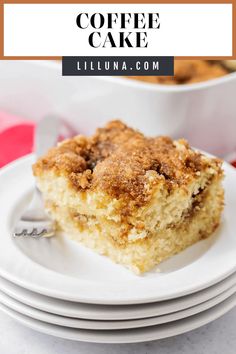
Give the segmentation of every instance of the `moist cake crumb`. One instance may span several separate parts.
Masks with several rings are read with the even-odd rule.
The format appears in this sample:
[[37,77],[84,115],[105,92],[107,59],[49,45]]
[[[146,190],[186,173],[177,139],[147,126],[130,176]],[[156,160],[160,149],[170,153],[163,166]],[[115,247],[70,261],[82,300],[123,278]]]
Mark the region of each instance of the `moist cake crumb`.
[[211,235],[219,224],[224,202],[224,195],[222,184],[223,173],[220,160],[208,157],[192,149],[185,139],[173,140],[168,137],[147,137],[118,120],[109,122],[104,128],[97,129],[96,133],[90,137],[78,136],[60,143],[57,147],[50,149],[48,153],[34,164],[33,171],[45,202],[45,206],[60,228],[66,232],[68,236],[138,273],[148,271],[161,262],[196,242]]

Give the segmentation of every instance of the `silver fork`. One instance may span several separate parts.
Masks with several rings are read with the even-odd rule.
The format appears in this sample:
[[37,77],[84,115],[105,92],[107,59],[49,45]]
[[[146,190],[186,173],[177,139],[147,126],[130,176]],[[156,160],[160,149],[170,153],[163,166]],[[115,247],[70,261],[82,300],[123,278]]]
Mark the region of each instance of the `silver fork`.
[[52,237],[55,233],[55,227],[54,223],[48,216],[44,210],[44,207],[41,195],[41,193],[36,186],[35,188],[32,200],[15,226],[13,234],[14,237],[24,236],[28,236],[34,238],[47,237]]
[[[44,204],[42,198],[41,193],[35,184],[35,187],[31,201],[16,224],[13,231],[13,236],[16,237],[27,236],[33,238],[50,237],[55,234],[55,224],[49,217],[46,213],[44,208]],[[43,118],[37,125],[35,131],[34,144],[34,148],[36,159],[45,154],[48,149],[56,144],[59,134],[60,121],[57,117],[52,116]]]

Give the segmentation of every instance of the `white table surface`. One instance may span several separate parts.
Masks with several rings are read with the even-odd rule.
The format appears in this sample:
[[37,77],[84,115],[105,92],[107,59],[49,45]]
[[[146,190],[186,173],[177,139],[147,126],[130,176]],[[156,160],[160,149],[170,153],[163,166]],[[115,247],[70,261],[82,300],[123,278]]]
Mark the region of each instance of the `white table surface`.
[[130,344],[115,345],[95,344],[69,341],[46,335],[39,333],[25,327],[1,312],[0,313],[0,353],[3,354],[134,354],[227,354],[236,354],[236,307],[219,319],[198,329],[185,334],[170,338],[148,343]]

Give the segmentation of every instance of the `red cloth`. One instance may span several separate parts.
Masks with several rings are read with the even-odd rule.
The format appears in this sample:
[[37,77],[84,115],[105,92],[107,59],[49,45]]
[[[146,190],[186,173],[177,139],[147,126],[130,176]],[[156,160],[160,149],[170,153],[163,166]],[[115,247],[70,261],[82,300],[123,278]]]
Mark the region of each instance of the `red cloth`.
[[26,121],[20,117],[14,116],[0,111],[0,167],[1,167],[10,162],[29,153],[33,151],[33,142],[34,126],[35,126],[34,122]]
[[236,160],[234,161],[232,161],[231,163],[236,169]]
[[0,167],[1,167],[10,162],[29,153],[33,151],[33,140],[34,124],[20,124],[5,130],[4,132],[0,133]]

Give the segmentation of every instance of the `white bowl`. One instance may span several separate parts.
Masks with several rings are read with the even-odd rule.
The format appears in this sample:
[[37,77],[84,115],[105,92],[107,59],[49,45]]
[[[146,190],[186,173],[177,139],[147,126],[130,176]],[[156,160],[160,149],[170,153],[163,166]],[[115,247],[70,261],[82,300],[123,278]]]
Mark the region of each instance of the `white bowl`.
[[94,129],[110,119],[119,118],[149,135],[156,135],[161,134],[187,138],[192,145],[218,155],[222,156],[231,152],[236,148],[236,73],[229,74],[223,77],[196,84],[177,86],[170,86],[146,83],[119,77],[61,77],[61,63],[45,61],[0,61],[0,89],[1,93],[0,100],[0,110],[6,110],[12,113],[17,113],[31,119],[38,119],[45,114],[56,113],[63,115],[69,121],[82,133],[92,133]]

